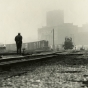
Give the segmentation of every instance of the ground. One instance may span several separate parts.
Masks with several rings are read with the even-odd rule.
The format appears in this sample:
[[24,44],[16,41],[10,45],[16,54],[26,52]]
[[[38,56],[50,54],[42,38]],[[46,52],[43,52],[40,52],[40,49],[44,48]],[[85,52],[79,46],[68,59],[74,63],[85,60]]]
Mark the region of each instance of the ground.
[[[88,69],[87,58],[85,59],[80,58],[76,59],[76,57],[72,57],[66,56],[68,57],[59,57],[50,59],[47,61],[39,62],[36,64],[32,65],[33,63],[29,66],[23,65],[23,68],[26,68],[27,72],[27,73],[20,75],[10,77],[6,79],[2,79],[0,86],[0,88],[87,88],[88,84]],[[12,72],[19,71],[20,68],[19,68]]]

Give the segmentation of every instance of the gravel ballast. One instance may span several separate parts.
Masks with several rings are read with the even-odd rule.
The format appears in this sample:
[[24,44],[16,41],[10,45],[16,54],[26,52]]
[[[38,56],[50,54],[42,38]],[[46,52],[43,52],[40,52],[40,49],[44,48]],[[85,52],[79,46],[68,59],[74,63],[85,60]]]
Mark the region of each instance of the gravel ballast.
[[[87,82],[88,76],[88,65],[84,63],[85,64],[81,64],[84,62],[80,60],[81,59],[75,61],[74,59],[68,58],[69,57],[60,60],[58,56],[57,58],[53,58],[42,62],[35,62],[30,64],[32,65],[26,65],[31,63],[26,63],[28,64],[24,65],[23,64],[19,66],[19,68],[13,69],[12,67],[11,72],[8,72],[4,75],[8,78],[4,79],[2,77],[0,84],[0,88],[87,88],[88,84]],[[26,70],[28,72],[25,73],[20,75],[16,75],[14,76],[8,77],[9,74],[16,72],[20,72],[20,69],[20,67],[24,68],[25,70],[23,70],[21,70],[21,71],[25,71]],[[77,63],[82,63],[80,64]],[[76,62],[77,61],[79,62]]]

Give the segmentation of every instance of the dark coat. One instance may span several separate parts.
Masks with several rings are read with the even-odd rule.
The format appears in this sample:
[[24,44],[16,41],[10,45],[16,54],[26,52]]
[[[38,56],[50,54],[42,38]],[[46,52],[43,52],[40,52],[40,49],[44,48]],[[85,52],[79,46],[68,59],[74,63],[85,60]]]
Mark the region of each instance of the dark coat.
[[20,44],[18,43],[22,44],[22,36],[21,35],[17,35],[15,38],[16,44]]

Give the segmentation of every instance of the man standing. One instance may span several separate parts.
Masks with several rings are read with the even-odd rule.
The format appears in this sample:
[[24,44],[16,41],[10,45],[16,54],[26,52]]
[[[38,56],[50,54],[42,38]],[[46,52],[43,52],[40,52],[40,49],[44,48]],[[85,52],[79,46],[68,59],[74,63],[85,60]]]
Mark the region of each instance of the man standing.
[[[21,54],[22,41],[22,37],[20,33],[18,33],[18,34],[15,38],[16,45],[17,49],[17,54]],[[20,52],[19,53],[19,51],[20,51]]]

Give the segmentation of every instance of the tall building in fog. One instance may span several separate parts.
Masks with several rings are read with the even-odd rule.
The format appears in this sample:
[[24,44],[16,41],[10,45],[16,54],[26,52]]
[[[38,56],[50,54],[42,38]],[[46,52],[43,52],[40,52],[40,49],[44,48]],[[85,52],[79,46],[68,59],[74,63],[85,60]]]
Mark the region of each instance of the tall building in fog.
[[47,26],[56,26],[64,23],[64,12],[61,10],[53,10],[55,11],[51,11],[47,12],[46,18],[46,22]]
[[75,41],[75,34],[77,34],[78,30],[78,26],[74,25],[71,23],[64,23],[64,12],[61,10],[57,10],[53,11],[47,12],[46,19],[46,26],[38,29],[38,39],[41,40],[47,40],[49,42],[49,46],[52,47],[53,47],[53,28],[54,30],[54,44],[55,48],[60,48],[64,42],[65,41],[65,37],[72,37],[74,43]]

